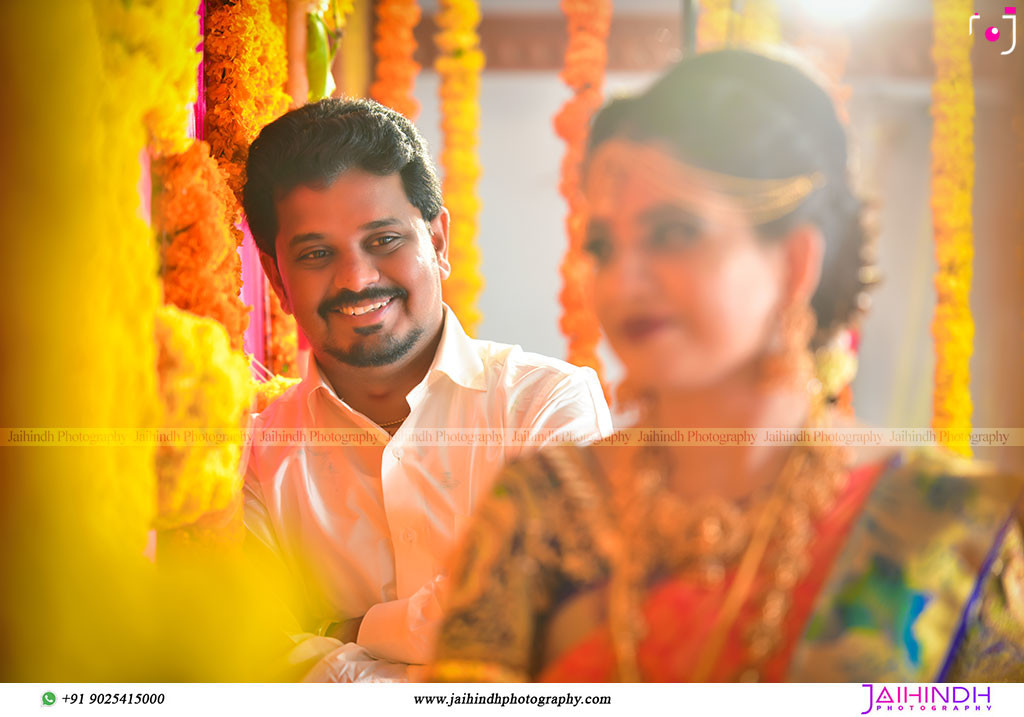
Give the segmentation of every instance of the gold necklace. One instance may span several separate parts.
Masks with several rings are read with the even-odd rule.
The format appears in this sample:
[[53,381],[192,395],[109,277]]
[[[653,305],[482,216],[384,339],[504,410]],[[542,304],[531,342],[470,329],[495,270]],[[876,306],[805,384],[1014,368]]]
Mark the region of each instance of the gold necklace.
[[407,419],[409,414],[404,417],[393,421],[382,423],[378,423],[377,426],[384,428],[403,423]]
[[756,496],[745,505],[717,498],[687,503],[678,498],[667,484],[667,456],[658,450],[639,452],[633,474],[623,477],[620,470],[606,476],[610,501],[589,501],[596,546],[609,566],[609,623],[620,681],[640,681],[637,648],[646,632],[641,604],[653,568],[664,567],[680,573],[694,575],[706,586],[721,583],[730,567],[738,566],[706,648],[692,676],[703,681],[711,675],[729,635],[749,597],[755,579],[764,566],[771,567],[770,578],[756,618],[743,628],[747,664],[734,678],[750,681],[759,679],[761,666],[781,645],[785,618],[791,602],[791,592],[811,567],[807,553],[814,537],[814,522],[830,508],[845,483],[846,451],[840,447],[798,447],[794,447],[769,494]]

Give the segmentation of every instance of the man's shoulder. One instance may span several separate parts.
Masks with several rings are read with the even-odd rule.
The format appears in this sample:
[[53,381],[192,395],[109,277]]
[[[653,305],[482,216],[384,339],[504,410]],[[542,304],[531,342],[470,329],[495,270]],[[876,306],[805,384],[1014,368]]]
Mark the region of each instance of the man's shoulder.
[[521,346],[479,339],[471,339],[483,363],[488,386],[505,385],[538,385],[543,384],[554,385],[564,381],[582,381],[597,380],[596,373],[590,368],[577,366],[557,358],[525,350]]
[[308,393],[307,378],[291,386],[268,403],[264,409],[253,416],[253,429],[262,429],[286,427],[298,427],[302,424],[298,421],[302,416],[303,397]]
[[[252,429],[246,453],[247,481],[254,477],[258,482],[267,476],[273,475],[274,469],[292,450],[291,445],[299,442],[294,431],[309,427],[305,411],[306,381],[304,380],[290,387],[275,398],[258,413],[253,415],[251,425]],[[294,433],[282,433],[290,430]]]

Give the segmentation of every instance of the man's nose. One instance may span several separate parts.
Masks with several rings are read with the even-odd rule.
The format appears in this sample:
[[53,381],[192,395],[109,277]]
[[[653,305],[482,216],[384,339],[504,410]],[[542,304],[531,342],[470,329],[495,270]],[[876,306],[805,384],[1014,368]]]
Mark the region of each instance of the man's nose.
[[371,285],[379,283],[380,279],[380,273],[372,258],[364,252],[354,251],[343,255],[338,263],[334,278],[336,290],[347,289],[354,292],[359,292]]

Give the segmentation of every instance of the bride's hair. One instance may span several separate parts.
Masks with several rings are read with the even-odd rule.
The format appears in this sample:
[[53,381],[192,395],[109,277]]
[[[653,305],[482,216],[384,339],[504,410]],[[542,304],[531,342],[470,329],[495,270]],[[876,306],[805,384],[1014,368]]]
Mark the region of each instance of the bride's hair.
[[749,179],[781,179],[818,174],[825,182],[792,212],[756,228],[766,238],[780,237],[799,224],[810,222],[821,230],[826,244],[821,281],[811,303],[820,329],[812,343],[820,346],[866,305],[865,289],[874,279],[872,270],[866,270],[869,239],[863,220],[865,205],[855,194],[849,180],[847,134],[825,89],[796,65],[746,51],[724,50],[695,56],[676,64],[643,93],[611,101],[595,117],[587,149],[588,158],[602,142],[614,137],[663,145],[685,164],[722,174]]

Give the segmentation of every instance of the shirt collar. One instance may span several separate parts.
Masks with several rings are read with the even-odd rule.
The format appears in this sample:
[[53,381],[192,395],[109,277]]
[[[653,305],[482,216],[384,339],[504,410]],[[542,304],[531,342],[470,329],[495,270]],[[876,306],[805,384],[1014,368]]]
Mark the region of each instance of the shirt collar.
[[[442,373],[458,385],[468,389],[481,391],[486,390],[484,363],[472,341],[466,333],[452,310],[446,304],[442,304],[444,315],[442,335],[433,361],[422,384],[428,384],[435,373]],[[330,383],[323,374],[315,359],[314,353],[309,351],[305,375],[308,386],[307,400],[311,400],[320,388],[336,399],[340,400]]]
[[460,386],[475,390],[486,390],[483,360],[473,342],[466,333],[452,310],[444,303],[444,327],[436,355],[428,373],[428,377],[436,371],[443,373]]

